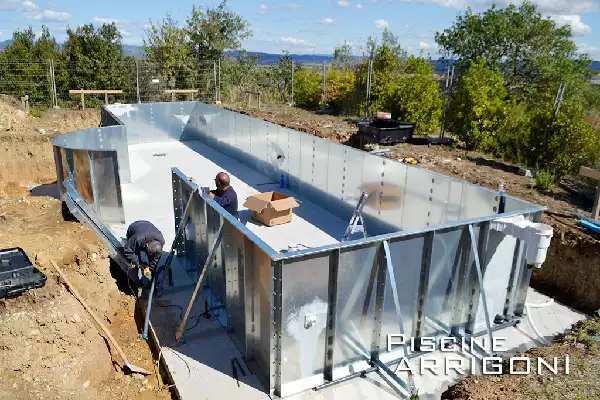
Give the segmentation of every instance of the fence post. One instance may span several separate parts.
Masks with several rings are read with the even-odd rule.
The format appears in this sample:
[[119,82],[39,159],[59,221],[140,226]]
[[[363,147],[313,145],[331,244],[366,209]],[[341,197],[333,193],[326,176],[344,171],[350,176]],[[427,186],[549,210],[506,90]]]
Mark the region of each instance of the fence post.
[[216,61],[213,61],[213,74],[215,89],[215,103],[219,102],[218,101],[218,97],[217,82],[217,72],[216,67],[217,69]]
[[134,59],[136,71],[136,81],[137,99],[139,105],[141,102],[140,94],[139,79],[139,70],[138,63],[137,58],[135,61]]
[[326,78],[327,70],[325,62],[323,62],[323,104],[326,104],[327,102],[327,96],[326,89],[327,91],[326,82]]
[[48,60],[50,87],[50,94],[51,104],[53,108],[55,104],[54,94],[53,77],[52,78],[53,73],[52,68],[52,61],[50,60]]
[[218,64],[218,101],[221,101],[221,93],[220,89],[221,81],[221,62],[220,64],[221,59],[219,57]]
[[367,79],[367,83],[366,104],[366,119],[369,119],[370,115],[369,109],[370,105],[370,93],[371,85],[372,65],[372,59],[370,59],[368,64]]
[[292,58],[291,67],[291,96],[290,105],[293,106],[294,104],[294,61]]
[[83,90],[81,87],[81,102],[82,110],[85,110],[85,100]]

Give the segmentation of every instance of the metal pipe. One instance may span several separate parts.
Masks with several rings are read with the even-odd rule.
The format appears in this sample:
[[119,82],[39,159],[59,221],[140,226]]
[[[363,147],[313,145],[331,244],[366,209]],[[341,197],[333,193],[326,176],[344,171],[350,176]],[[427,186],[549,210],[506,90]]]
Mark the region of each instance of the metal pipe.
[[155,277],[153,277],[152,281],[147,305],[145,318],[144,323],[143,334],[142,332],[141,337],[144,341],[148,339],[148,335],[149,323],[152,305],[154,292],[155,291],[156,281]]
[[142,103],[141,102],[140,92],[139,81],[139,70],[138,61],[136,60],[134,60],[136,69],[136,82],[137,96],[138,104]]
[[318,391],[338,384],[348,381],[355,378],[364,376],[369,373],[374,372],[379,370],[379,367],[375,366],[373,366],[361,371],[355,372],[351,374],[337,380],[331,381],[313,388],[314,391]]

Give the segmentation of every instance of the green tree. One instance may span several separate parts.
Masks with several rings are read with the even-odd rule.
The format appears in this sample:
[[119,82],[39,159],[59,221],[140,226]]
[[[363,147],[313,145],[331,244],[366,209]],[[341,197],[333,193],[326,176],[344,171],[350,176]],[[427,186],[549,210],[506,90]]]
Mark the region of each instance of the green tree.
[[316,70],[312,68],[309,68],[298,65],[295,72],[294,87],[294,91],[295,95],[294,98],[296,105],[311,109],[317,108],[321,102],[322,96],[322,78],[320,73]]
[[292,80],[292,66],[293,60],[288,51],[282,51],[282,55],[278,58],[277,65],[273,68],[271,68],[272,74],[272,79],[283,103],[290,100]]
[[49,66],[49,60],[60,60],[62,57],[55,39],[50,33],[47,27],[42,24],[42,31],[37,39],[32,27],[22,31],[18,30],[13,33],[12,42],[0,54],[0,61],[12,61],[0,65],[0,86],[5,93],[9,93],[19,97],[28,95],[32,103],[50,103]]
[[215,8],[210,7],[205,9],[193,7],[191,16],[187,20],[187,26],[186,30],[190,40],[191,53],[195,59],[199,61],[210,60],[216,60],[222,55],[225,50],[234,50],[239,49],[243,40],[250,37],[251,33],[248,22],[228,8],[226,0],[224,0]]
[[334,68],[343,69],[349,69],[351,65],[352,55],[352,49],[350,45],[346,42],[344,42],[344,45],[334,48],[333,61],[332,63]]
[[487,67],[482,59],[471,63],[462,77],[455,95],[449,105],[448,118],[449,130],[461,140],[470,149],[478,149],[486,151],[493,150],[497,143],[498,137],[502,132],[502,128],[505,124],[508,107],[506,100],[507,93],[500,73]]
[[172,18],[168,13],[167,16],[156,24],[150,21],[149,27],[145,29],[143,42],[146,54],[149,61],[159,64],[164,76],[167,81],[171,81],[181,74],[181,70],[185,69],[184,74],[189,74],[193,68],[190,64],[190,51],[189,40],[185,29],[178,26],[178,22]]
[[547,92],[549,80],[553,75],[560,75],[566,64],[584,71],[588,63],[585,57],[581,59],[577,52],[577,46],[571,38],[571,30],[569,25],[559,27],[551,20],[543,16],[530,1],[526,1],[519,7],[512,5],[505,8],[493,6],[482,14],[477,14],[468,9],[466,13],[458,16],[452,27],[437,33],[435,39],[443,55],[458,59],[459,66],[467,67],[470,61],[483,59],[487,65],[502,72],[508,92],[522,98],[527,98],[540,92]]
[[407,61],[405,70],[399,74],[396,83],[396,87],[388,103],[387,108],[393,115],[397,119],[414,122],[418,131],[426,133],[431,132],[439,127],[442,110],[443,101],[441,95],[439,81],[433,76],[434,68],[426,59],[422,58],[410,57]]

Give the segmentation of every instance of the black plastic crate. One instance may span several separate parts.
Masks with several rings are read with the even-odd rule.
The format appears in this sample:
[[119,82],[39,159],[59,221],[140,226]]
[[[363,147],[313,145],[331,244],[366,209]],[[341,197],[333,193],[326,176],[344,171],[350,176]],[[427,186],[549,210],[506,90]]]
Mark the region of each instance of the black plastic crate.
[[392,120],[376,120],[370,121],[363,121],[358,124],[359,131],[359,135],[361,139],[361,144],[373,143],[382,144],[394,144],[408,142],[413,136],[415,127],[415,123]]
[[26,253],[20,248],[0,249],[0,298],[14,297],[28,290],[35,288],[43,287],[46,283],[47,277],[35,267],[34,267]]

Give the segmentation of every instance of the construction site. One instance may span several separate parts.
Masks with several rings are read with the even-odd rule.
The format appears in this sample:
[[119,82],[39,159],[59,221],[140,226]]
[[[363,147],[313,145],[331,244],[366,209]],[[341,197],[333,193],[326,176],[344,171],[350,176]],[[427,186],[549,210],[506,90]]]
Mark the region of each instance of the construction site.
[[[1,374],[0,398],[137,398],[141,399],[244,398],[489,398],[505,391],[508,398],[523,398],[522,385],[534,392],[555,385],[568,389],[574,373],[594,394],[598,357],[586,355],[596,342],[568,334],[598,308],[597,239],[577,227],[573,213],[592,206],[583,196],[576,206],[566,196],[549,198],[531,190],[530,178],[467,159],[457,150],[402,144],[381,156],[342,144],[354,133],[346,121],[291,109],[230,109],[196,101],[102,105],[100,111],[50,110],[39,118],[28,115],[6,97],[0,113],[10,115],[11,125],[0,135],[0,248],[22,248],[47,279],[42,287],[0,300],[0,351],[5,362]],[[169,267],[152,285],[149,296],[137,299],[123,250],[128,225],[137,220],[150,220],[165,236],[162,263]],[[439,349],[431,353],[411,343],[388,348],[388,335],[404,335],[417,341],[431,337],[484,343],[451,356],[463,358],[473,376],[460,381],[463,374],[406,373],[401,366],[403,359],[417,366],[424,356],[444,361],[451,354]],[[535,356],[571,358],[571,375],[541,376],[479,376],[485,357],[520,355],[532,348]],[[240,200],[238,220],[207,196],[219,171],[227,172]],[[501,355],[488,346],[497,337],[506,341]],[[419,166],[397,160],[409,156],[419,160]],[[557,334],[568,339],[556,345],[548,345]]]

